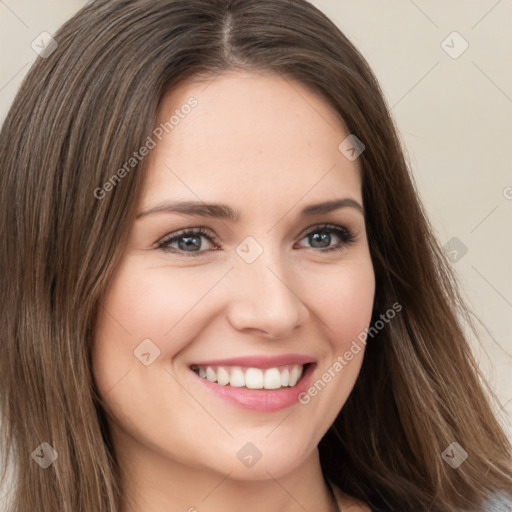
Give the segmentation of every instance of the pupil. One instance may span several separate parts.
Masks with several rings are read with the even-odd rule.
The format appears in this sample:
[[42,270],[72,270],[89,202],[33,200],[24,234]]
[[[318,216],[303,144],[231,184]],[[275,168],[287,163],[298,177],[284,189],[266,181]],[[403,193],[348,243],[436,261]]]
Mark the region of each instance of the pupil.
[[[188,248],[192,248],[195,250],[199,249],[201,244],[199,236],[194,235],[192,236],[184,236],[180,238],[179,244],[178,244],[180,249],[183,250]],[[182,241],[186,241],[183,244]]]
[[[321,232],[321,234],[316,233],[312,235],[312,239],[311,244],[314,247],[326,247],[330,245],[330,234],[323,232]],[[319,243],[320,241],[320,245],[316,245],[318,241]],[[322,242],[328,242],[323,244],[322,243]]]

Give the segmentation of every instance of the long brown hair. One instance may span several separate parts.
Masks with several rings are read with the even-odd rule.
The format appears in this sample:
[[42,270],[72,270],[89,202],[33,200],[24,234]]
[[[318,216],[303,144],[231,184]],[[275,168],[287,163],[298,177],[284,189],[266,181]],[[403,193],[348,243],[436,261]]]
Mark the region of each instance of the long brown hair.
[[[214,77],[226,70],[271,71],[310,87],[325,98],[347,126],[367,147],[360,157],[367,230],[376,279],[373,322],[397,301],[404,309],[369,341],[360,375],[350,397],[319,447],[324,474],[344,491],[370,504],[377,510],[412,511],[454,511],[476,507],[495,491],[512,489],[511,446],[494,414],[495,399],[473,358],[464,331],[464,322],[474,329],[470,313],[460,295],[456,276],[434,237],[411,178],[379,85],[364,58],[331,21],[305,0],[97,0],[82,9],[56,33],[57,49],[36,62],[23,82],[0,133],[1,275],[0,395],[3,470],[13,461],[12,512],[66,511],[117,512],[123,499],[119,473],[109,431],[92,375],[90,353],[91,338],[100,305],[125,245],[145,174],[144,160],[100,199],[94,195],[146,141],[154,126],[159,104],[165,92],[183,80],[199,75]],[[59,458],[44,471],[30,456],[43,441],[55,448]],[[470,455],[456,470],[449,466],[440,455],[454,441]]]

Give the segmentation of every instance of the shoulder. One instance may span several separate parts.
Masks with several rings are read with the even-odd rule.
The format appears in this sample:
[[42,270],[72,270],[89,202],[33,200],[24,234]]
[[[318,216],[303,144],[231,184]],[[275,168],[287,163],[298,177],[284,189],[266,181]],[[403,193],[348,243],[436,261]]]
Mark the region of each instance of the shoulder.
[[484,503],[483,507],[480,512],[512,512],[512,494],[498,493]]
[[[331,486],[335,495],[339,508],[345,512],[372,512],[371,508],[363,502],[343,493],[335,484],[331,482]],[[512,494],[501,493],[497,493],[483,504],[483,507],[471,512],[512,512]]]
[[368,505],[361,501],[355,498],[343,493],[333,482],[329,482],[332,488],[338,504],[339,508],[345,512],[372,512]]

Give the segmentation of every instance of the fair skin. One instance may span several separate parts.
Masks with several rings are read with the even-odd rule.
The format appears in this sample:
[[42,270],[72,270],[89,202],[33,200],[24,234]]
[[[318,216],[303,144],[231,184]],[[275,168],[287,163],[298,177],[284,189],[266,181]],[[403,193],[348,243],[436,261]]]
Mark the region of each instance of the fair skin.
[[[127,496],[122,512],[224,511],[267,512],[329,511],[336,510],[321,471],[317,445],[345,403],[358,376],[365,350],[360,351],[309,403],[282,403],[282,397],[318,380],[370,322],[375,288],[375,279],[365,230],[359,162],[348,160],[337,148],[348,134],[327,102],[295,81],[271,74],[226,73],[207,82],[197,79],[180,84],[164,97],[156,125],[166,122],[192,96],[199,102],[150,152],[145,186],[137,212],[146,212],[166,201],[192,201],[223,204],[241,213],[238,220],[160,211],[140,216],[133,223],[126,248],[104,301],[96,328],[93,349],[94,376],[103,397]],[[258,356],[250,365],[266,371],[273,366],[261,364],[261,357],[281,357],[274,365],[280,371],[298,355],[309,362],[297,384],[276,389],[250,389],[210,382],[193,371],[197,363]],[[299,216],[308,205],[349,198],[343,206],[332,211]],[[354,511],[370,509],[336,491],[340,509]],[[143,350],[146,361],[160,351],[153,363],[145,365],[133,354],[143,340],[152,340]],[[185,234],[187,230],[204,227],[206,235]],[[325,231],[324,223],[346,231]],[[211,389],[227,390],[228,399]],[[179,230],[183,238],[168,242]],[[249,263],[244,254],[260,256]],[[166,242],[170,248],[166,252],[158,243]],[[353,236],[352,243],[345,237],[347,229]],[[229,375],[235,365],[224,365]]]

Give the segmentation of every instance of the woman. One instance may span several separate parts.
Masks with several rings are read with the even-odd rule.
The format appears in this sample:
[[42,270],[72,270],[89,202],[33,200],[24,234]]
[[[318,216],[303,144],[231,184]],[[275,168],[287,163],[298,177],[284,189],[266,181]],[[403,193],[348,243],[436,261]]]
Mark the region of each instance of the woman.
[[29,71],[0,133],[3,250],[1,400],[4,463],[10,456],[16,470],[9,511],[162,511],[195,510],[444,511],[495,510],[511,505],[506,495],[512,488],[511,447],[493,412],[493,397],[472,357],[460,318],[472,325],[453,274],[434,237],[417,196],[377,81],[361,55],[323,14],[303,0],[99,0],[84,8],[55,35],[56,46]]

